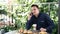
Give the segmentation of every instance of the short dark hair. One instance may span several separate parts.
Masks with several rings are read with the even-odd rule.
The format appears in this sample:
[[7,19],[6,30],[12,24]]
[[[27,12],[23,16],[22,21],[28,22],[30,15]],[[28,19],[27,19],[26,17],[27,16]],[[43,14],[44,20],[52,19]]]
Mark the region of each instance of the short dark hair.
[[35,6],[39,9],[38,5],[34,4],[30,6],[33,7]]

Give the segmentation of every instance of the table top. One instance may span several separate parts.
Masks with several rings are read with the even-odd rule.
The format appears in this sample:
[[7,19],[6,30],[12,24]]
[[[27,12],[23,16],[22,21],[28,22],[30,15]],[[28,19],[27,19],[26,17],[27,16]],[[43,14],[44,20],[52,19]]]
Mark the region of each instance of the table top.
[[[17,31],[19,30],[13,30],[15,31],[11,31],[4,34],[24,34],[22,33]],[[39,32],[37,31],[31,31],[36,34],[36,32],[39,34]],[[41,31],[41,33],[42,33],[42,32]],[[44,34],[44,33],[43,32],[43,34]]]

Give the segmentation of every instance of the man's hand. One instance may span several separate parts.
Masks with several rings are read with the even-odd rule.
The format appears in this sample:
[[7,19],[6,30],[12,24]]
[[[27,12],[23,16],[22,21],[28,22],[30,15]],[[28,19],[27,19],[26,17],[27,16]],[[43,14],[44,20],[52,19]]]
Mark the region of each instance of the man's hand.
[[46,29],[44,28],[40,28],[41,33],[42,32],[46,32]]
[[30,13],[28,16],[28,20],[30,20],[32,16]]

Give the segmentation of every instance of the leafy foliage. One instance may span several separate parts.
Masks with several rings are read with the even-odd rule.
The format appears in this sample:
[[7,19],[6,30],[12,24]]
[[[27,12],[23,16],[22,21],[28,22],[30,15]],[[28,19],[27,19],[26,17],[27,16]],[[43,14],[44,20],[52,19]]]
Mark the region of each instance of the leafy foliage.
[[58,28],[58,15],[57,14],[58,10],[57,12],[58,8],[58,4],[54,3],[56,4],[51,3],[53,4],[43,4],[41,3],[52,2],[59,2],[56,0],[36,0],[38,1],[34,0],[18,0],[16,1],[17,5],[12,5],[13,7],[12,6],[13,9],[11,13],[7,11],[9,9],[5,8],[5,9],[8,13],[8,15],[12,17],[11,15],[13,14],[13,17],[15,20],[16,21],[15,28],[18,29],[22,28],[25,29],[25,27],[27,20],[27,16],[31,10],[31,7],[29,7],[33,4],[37,4],[40,8],[39,8],[41,12],[43,12],[49,14],[49,15],[54,22],[55,26],[54,31],[53,29],[53,34],[57,34]]

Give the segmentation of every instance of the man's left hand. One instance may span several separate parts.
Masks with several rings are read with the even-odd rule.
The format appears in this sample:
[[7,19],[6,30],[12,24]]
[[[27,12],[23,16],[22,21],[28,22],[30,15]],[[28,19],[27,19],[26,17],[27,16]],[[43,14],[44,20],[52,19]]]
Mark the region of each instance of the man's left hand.
[[40,31],[45,32],[46,32],[46,29],[44,28],[40,28]]

